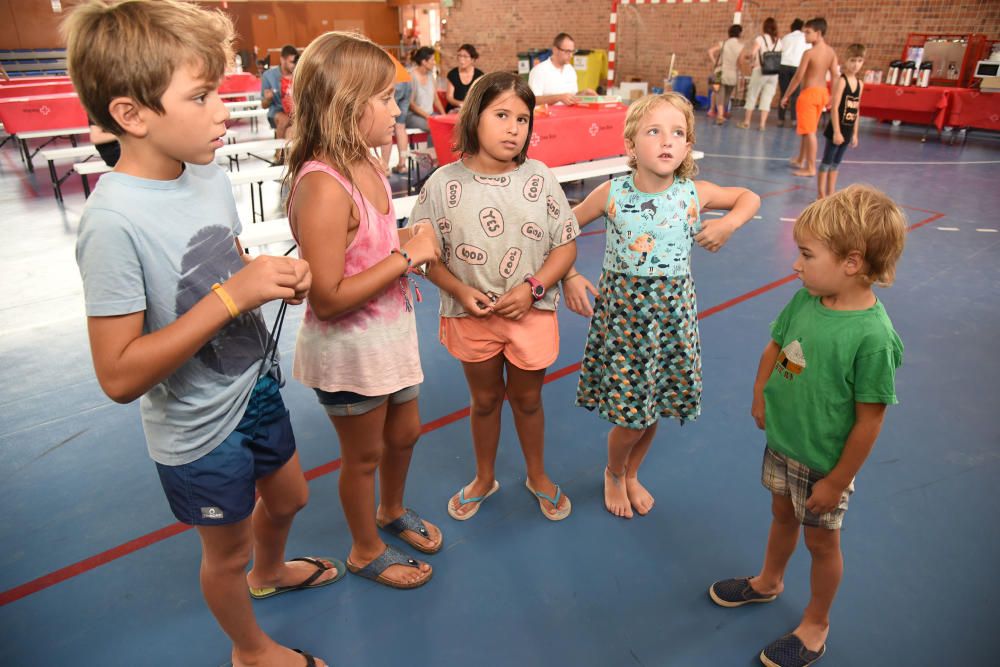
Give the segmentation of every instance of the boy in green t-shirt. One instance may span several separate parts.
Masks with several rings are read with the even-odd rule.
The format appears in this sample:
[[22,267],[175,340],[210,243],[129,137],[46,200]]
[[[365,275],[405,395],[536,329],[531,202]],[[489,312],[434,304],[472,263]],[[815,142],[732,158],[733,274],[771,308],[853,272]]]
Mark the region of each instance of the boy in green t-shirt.
[[804,525],[805,541],[812,557],[812,597],[796,630],[768,645],[760,654],[761,663],[773,667],[806,667],[823,656],[829,628],[829,612],[843,572],[839,533],[854,479],[874,445],[888,404],[895,404],[894,376],[902,360],[903,346],[872,286],[891,285],[906,233],[905,218],[895,202],[869,186],[855,185],[809,206],[796,222],[793,234],[801,252],[793,266],[803,286],[771,326],[771,339],[761,358],[754,389],[752,416],[767,437],[761,482],[772,492],[772,521],[763,566],[758,576],[717,581],[708,590],[713,601],[727,608],[774,600],[782,592],[785,568],[797,544],[800,524]]

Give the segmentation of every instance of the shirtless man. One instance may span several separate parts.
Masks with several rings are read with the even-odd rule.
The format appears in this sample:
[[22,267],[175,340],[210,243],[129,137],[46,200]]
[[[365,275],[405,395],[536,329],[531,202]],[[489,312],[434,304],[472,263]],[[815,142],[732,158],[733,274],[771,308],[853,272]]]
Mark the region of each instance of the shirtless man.
[[781,108],[786,108],[790,97],[801,83],[802,89],[796,104],[797,124],[797,133],[802,137],[799,156],[790,163],[797,168],[793,175],[812,178],[816,173],[816,163],[817,143],[816,133],[822,112],[829,102],[829,93],[826,82],[828,73],[831,81],[836,81],[839,76],[839,67],[835,51],[826,43],[824,37],[828,26],[824,18],[815,18],[806,22],[803,31],[806,42],[812,46],[803,56],[800,66],[781,99]]

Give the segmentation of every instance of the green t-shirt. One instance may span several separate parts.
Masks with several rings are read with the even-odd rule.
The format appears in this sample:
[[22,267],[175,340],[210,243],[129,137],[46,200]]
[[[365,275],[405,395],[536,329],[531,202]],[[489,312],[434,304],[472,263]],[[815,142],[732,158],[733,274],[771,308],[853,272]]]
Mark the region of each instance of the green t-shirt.
[[881,302],[862,311],[840,311],[828,309],[802,288],[786,306],[771,327],[771,336],[782,350],[764,390],[766,433],[769,447],[821,473],[829,473],[837,464],[848,436],[855,423],[855,402],[897,404],[894,386],[895,372],[902,362],[903,346]]

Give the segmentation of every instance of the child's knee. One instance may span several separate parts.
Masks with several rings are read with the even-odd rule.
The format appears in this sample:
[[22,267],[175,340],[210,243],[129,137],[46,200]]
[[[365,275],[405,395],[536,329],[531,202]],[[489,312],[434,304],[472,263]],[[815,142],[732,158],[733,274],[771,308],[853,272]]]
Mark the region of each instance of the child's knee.
[[290,520],[300,511],[305,508],[308,503],[309,495],[308,485],[303,480],[302,484],[281,494],[279,498],[272,498],[265,503],[265,508],[271,518],[277,520]]
[[382,442],[380,437],[378,441],[367,442],[363,445],[356,444],[342,449],[342,464],[344,469],[362,473],[374,473],[381,461],[382,455]]
[[251,561],[253,550],[253,544],[251,538],[231,545],[227,550],[213,549],[203,550],[202,559],[202,568],[206,573],[215,574],[229,574],[245,572]]
[[833,530],[822,528],[807,526],[805,530],[805,542],[808,549],[814,558],[833,555],[840,552],[839,530]]
[[524,393],[512,393],[507,396],[513,410],[522,414],[532,414],[536,413],[542,409],[542,398],[540,392],[528,392]]
[[473,393],[471,399],[471,409],[474,414],[481,416],[491,414],[501,407],[504,396],[504,388],[501,386],[495,389],[488,389],[478,390]]

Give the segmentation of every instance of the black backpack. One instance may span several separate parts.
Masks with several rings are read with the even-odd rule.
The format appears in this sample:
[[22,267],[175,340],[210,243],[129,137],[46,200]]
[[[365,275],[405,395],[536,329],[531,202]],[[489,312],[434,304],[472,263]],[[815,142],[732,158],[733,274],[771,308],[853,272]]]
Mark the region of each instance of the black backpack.
[[[778,74],[780,70],[781,52],[776,50],[777,44],[776,40],[770,49],[766,51],[762,50],[759,54],[762,75],[771,75]],[[767,41],[767,37],[765,34],[764,39],[765,46]]]

